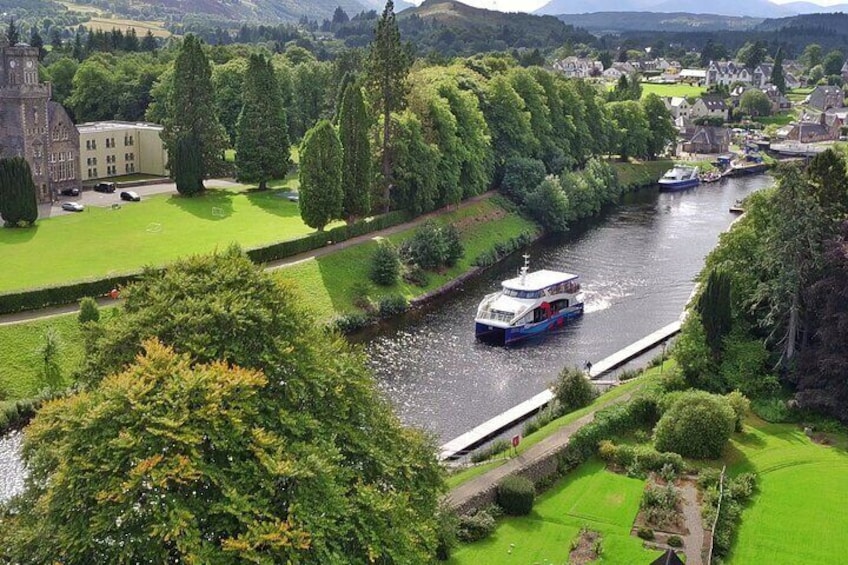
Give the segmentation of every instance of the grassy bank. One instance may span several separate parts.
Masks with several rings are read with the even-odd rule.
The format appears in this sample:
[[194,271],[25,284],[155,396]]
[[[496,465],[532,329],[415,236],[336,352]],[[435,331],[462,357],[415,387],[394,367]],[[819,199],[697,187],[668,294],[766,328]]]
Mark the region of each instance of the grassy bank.
[[627,188],[632,188],[651,185],[656,183],[664,173],[670,169],[674,164],[673,160],[662,159],[661,160],[651,161],[610,162],[614,169],[621,185]]
[[661,97],[675,97],[698,98],[707,91],[705,88],[697,85],[681,84],[659,84],[642,82],[642,99],[649,94],[653,93]]
[[[277,271],[277,275],[293,284],[321,317],[329,318],[337,314],[349,313],[368,303],[377,303],[382,296],[401,295],[408,299],[415,298],[440,287],[471,269],[476,258],[496,245],[525,232],[537,232],[539,228],[535,224],[498,204],[497,199],[479,201],[470,206],[439,216],[437,221],[442,224],[453,224],[458,228],[465,253],[454,267],[438,272],[428,273],[427,285],[417,286],[402,280],[389,287],[379,287],[369,280],[370,259],[378,244],[378,238],[324,256],[313,258]],[[389,236],[388,240],[397,246],[412,235],[415,229],[411,229]]]

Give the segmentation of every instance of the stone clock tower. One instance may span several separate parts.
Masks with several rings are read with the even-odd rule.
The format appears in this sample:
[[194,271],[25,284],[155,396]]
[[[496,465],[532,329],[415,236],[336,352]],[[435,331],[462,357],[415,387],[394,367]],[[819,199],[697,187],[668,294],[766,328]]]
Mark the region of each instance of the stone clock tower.
[[30,165],[39,201],[46,202],[53,200],[62,188],[80,187],[79,162],[79,134],[63,107],[50,100],[51,92],[50,84],[41,84],[38,75],[38,50],[25,44],[0,47],[0,157],[24,156]]

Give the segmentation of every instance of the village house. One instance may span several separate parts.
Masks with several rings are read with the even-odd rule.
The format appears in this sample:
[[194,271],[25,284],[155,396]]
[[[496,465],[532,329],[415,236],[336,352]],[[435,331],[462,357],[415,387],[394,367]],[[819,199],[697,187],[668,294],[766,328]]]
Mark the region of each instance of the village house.
[[831,108],[839,108],[843,106],[844,102],[844,94],[841,87],[833,86],[820,86],[815,87],[805,100],[806,104],[813,108],[821,111],[825,111]]
[[600,77],[604,69],[601,61],[575,57],[574,55],[558,61],[554,62],[552,66],[556,70],[563,73],[567,78],[579,78]]
[[690,115],[693,120],[700,118],[709,118],[720,119],[726,122],[729,118],[729,109],[722,96],[711,96],[707,95],[702,97],[695,101],[691,108]]
[[627,75],[619,69],[613,66],[603,71],[602,76],[609,82],[614,82],[618,81],[621,77]]
[[682,151],[687,153],[710,154],[719,154],[728,152],[731,138],[730,130],[724,127],[708,126],[694,126],[685,129],[681,134],[680,139],[682,140],[681,147]]
[[838,111],[830,113],[823,112],[817,115],[805,114],[799,122],[791,124],[778,130],[777,137],[792,141],[799,141],[803,143],[807,143],[838,140],[845,125],[848,119],[848,109],[843,112]]
[[750,72],[743,64],[731,61],[711,61],[706,71],[705,86],[709,87],[715,84],[729,86],[736,82],[740,82],[751,85],[758,88],[763,88],[770,80],[773,68],[773,64],[763,63],[759,65]]
[[666,97],[664,100],[666,107],[669,111],[675,120],[681,119],[687,122],[690,118],[690,114],[691,106],[685,97]]

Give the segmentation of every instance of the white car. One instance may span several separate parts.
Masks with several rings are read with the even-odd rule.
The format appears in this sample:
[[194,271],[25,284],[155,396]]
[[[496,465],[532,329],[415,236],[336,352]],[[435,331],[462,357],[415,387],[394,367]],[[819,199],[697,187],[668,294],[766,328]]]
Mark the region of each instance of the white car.
[[77,202],[67,201],[61,204],[61,207],[63,210],[75,212],[82,212],[85,206]]

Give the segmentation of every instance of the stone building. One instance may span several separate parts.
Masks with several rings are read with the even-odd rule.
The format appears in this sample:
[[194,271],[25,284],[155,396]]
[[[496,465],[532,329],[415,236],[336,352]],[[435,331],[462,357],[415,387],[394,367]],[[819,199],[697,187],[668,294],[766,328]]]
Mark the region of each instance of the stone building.
[[23,156],[30,164],[39,202],[51,202],[60,190],[67,188],[80,188],[79,159],[79,135],[72,121],[62,106],[52,101],[50,84],[41,84],[38,77],[38,49],[25,44],[7,45],[4,37],[0,42],[0,157]]

